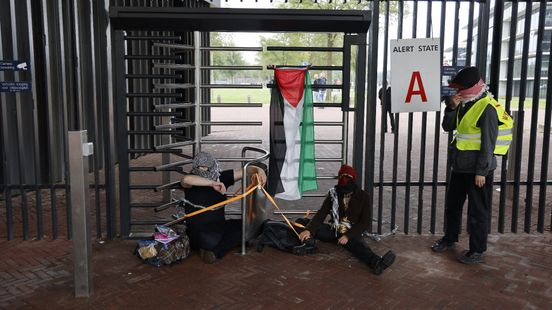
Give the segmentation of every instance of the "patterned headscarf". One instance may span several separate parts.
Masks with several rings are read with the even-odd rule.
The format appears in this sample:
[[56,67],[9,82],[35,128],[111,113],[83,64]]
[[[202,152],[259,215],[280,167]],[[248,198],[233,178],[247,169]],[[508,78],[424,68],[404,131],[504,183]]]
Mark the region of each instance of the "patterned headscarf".
[[480,97],[487,91],[487,87],[483,80],[481,78],[475,85],[469,88],[463,89],[458,91],[457,95],[461,96],[460,97],[460,102],[463,103],[469,102],[474,100]]
[[[214,181],[219,181],[220,171],[219,164],[215,157],[208,153],[204,152],[199,152],[194,158],[191,173]],[[208,167],[209,169],[206,171],[199,169],[200,166]]]

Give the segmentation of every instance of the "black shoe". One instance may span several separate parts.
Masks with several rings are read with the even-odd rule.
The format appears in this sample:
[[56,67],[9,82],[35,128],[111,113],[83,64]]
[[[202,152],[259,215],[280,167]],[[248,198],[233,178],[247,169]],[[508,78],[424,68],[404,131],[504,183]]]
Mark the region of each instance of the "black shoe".
[[373,270],[374,274],[378,275],[382,274],[384,270],[391,266],[394,263],[396,256],[393,251],[388,251],[385,255],[378,260]]
[[485,261],[485,257],[483,253],[472,252],[471,250],[464,252],[461,256],[457,257],[457,259],[461,262],[465,264],[470,264],[468,265],[475,264],[484,263]]
[[200,258],[206,263],[211,264],[215,262],[216,260],[216,256],[213,251],[203,250],[205,249],[200,249],[199,252]]
[[305,240],[303,244],[296,246],[295,245],[292,249],[292,253],[299,256],[303,256],[309,254],[315,254],[319,251],[315,243],[315,239],[314,238],[310,238],[306,240]]
[[447,250],[453,249],[455,247],[455,243],[453,242],[448,241],[444,238],[441,238],[432,245],[431,248],[434,252],[439,252],[437,253],[443,252]]

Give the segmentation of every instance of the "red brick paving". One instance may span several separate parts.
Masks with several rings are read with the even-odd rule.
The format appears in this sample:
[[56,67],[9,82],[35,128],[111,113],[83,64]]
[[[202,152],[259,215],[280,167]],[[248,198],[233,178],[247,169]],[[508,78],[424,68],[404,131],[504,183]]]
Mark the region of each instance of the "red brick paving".
[[[374,308],[393,309],[416,308],[443,308],[552,309],[552,235],[550,231],[550,204],[546,205],[545,234],[491,235],[487,263],[479,266],[465,266],[455,261],[452,253],[436,255],[428,247],[438,237],[430,236],[391,236],[376,244],[369,242],[379,255],[392,248],[398,253],[397,263],[381,277],[376,276],[345,251],[333,245],[323,244],[319,255],[298,257],[267,248],[262,254],[252,251],[244,257],[233,253],[214,265],[205,265],[195,255],[180,264],[170,267],[157,268],[142,264],[132,253],[134,242],[116,240],[103,245],[95,244],[93,253],[94,293],[90,299],[73,299],[72,294],[72,271],[71,242],[64,240],[46,240],[21,242],[21,219],[16,196],[14,201],[15,241],[6,241],[5,224],[0,224],[0,308],[68,308],[143,308],[181,306],[188,308],[277,308],[293,306],[300,308]],[[58,227],[60,238],[66,237],[64,196],[58,191]],[[417,188],[411,188],[410,233],[415,232],[417,212]],[[51,238],[49,193],[43,193],[45,230],[45,239]],[[33,194],[28,197],[30,213],[30,238],[36,237],[36,227]],[[402,187],[398,192],[397,224],[402,232],[404,191]],[[423,231],[428,232],[429,191],[426,186]],[[308,198],[296,203],[289,203],[288,208],[313,208]],[[152,174],[137,173],[132,182],[152,182]],[[160,160],[150,154],[132,162],[139,165]],[[158,198],[159,194],[137,190],[139,198]],[[437,207],[437,231],[442,227],[442,206]],[[509,231],[511,211],[508,204],[506,215],[506,230]],[[384,192],[384,203],[388,207],[390,194],[388,187]],[[160,216],[148,210],[135,213],[144,216]],[[520,229],[523,222],[524,206],[520,205]],[[327,155],[335,153],[334,149],[320,148]],[[101,201],[101,214],[105,214],[105,202]],[[328,174],[333,165],[322,165]],[[389,219],[388,209],[384,207],[384,218]],[[404,161],[400,159],[400,174],[404,169]],[[4,208],[0,208],[0,218],[5,218]],[[496,232],[496,218],[494,218],[492,231]],[[239,156],[239,146],[231,149]],[[444,189],[440,189],[439,198],[441,202]],[[444,165],[444,152],[439,163]],[[415,168],[412,180],[417,178]],[[322,190],[328,186],[321,184]]]
[[[267,248],[260,254],[251,249],[245,257],[234,253],[211,265],[204,264],[195,253],[185,261],[175,265],[158,268],[144,264],[132,254],[135,243],[131,241],[114,241],[93,246],[94,293],[90,299],[74,299],[72,293],[72,271],[71,242],[62,240],[25,242],[11,241],[0,241],[1,260],[0,268],[0,308],[44,308],[44,304],[56,309],[97,308],[169,308],[173,307],[198,308],[252,309],[289,307],[304,308],[380,308],[384,309],[429,308],[552,309],[552,234],[540,235],[490,235],[487,264],[468,266],[455,262],[454,253],[434,254],[428,248],[436,236],[391,236],[378,243],[371,240],[367,241],[379,255],[391,248],[397,252],[397,262],[381,276],[376,276],[365,266],[336,245],[321,243],[319,255],[300,257]],[[457,253],[464,248],[468,240],[464,237],[458,248]]]

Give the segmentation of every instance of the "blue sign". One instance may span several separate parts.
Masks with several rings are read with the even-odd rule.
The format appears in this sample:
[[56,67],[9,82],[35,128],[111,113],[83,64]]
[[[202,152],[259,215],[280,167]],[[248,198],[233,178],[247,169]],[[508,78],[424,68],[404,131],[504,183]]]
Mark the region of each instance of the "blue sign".
[[441,89],[441,96],[445,96],[444,97],[448,96],[452,96],[456,94],[457,92],[457,90],[453,88],[446,86],[442,86]]
[[463,66],[442,66],[442,75],[445,76],[452,76],[456,75],[457,72],[464,68]]
[[20,61],[16,60],[12,61],[4,60],[0,60],[0,71],[26,71],[30,70],[30,66],[28,61]]
[[0,92],[26,92],[31,91],[32,82],[0,82]]

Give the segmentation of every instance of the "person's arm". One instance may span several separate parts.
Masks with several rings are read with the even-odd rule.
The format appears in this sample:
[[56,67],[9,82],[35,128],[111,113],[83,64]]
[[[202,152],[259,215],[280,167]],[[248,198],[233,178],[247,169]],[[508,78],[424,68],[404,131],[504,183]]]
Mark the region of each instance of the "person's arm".
[[308,224],[305,229],[305,230],[310,232],[311,235],[313,235],[317,229],[322,223],[330,212],[331,202],[331,198],[328,194],[322,205],[320,209],[315,215],[311,221]]
[[447,107],[445,108],[444,115],[442,123],[442,128],[446,131],[452,131],[456,129],[456,118],[459,102],[459,101],[458,97],[454,96],[446,98],[445,99],[446,104],[447,102]]
[[195,175],[191,174],[182,177],[180,183],[183,188],[190,188],[193,186],[204,186],[211,187],[222,194],[226,193],[226,187],[223,183],[215,181]]
[[372,219],[371,213],[367,203],[367,195],[363,193],[363,197],[360,202],[362,209],[361,214],[359,221],[352,226],[346,234],[349,239],[353,238],[358,237],[368,228],[369,224]]
[[[481,188],[484,184],[484,177],[488,175],[491,167],[498,134],[498,118],[495,109],[488,104],[478,122],[478,124],[481,130],[481,147],[478,156],[475,173],[476,175],[476,184]],[[478,175],[481,178],[477,178]]]
[[[247,175],[249,175],[258,174],[261,184],[265,184],[266,182],[266,175],[265,171],[261,168],[253,165],[249,165],[247,169]],[[242,169],[234,169],[234,180],[236,181],[241,180],[243,176],[243,173]]]

